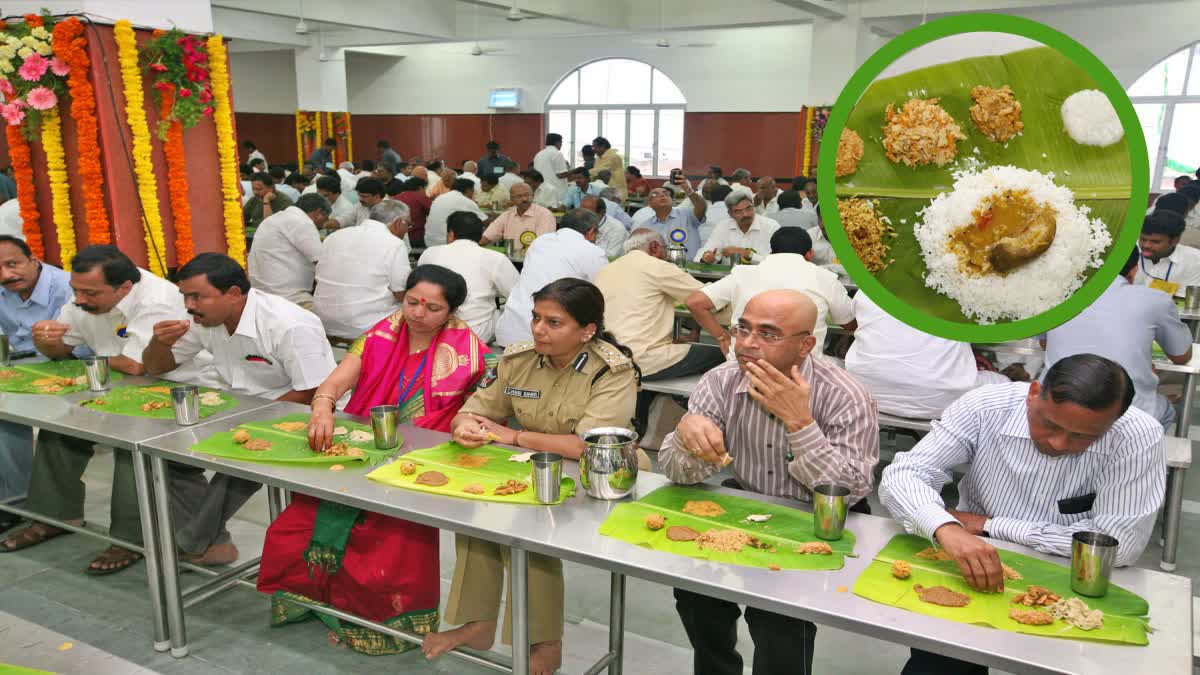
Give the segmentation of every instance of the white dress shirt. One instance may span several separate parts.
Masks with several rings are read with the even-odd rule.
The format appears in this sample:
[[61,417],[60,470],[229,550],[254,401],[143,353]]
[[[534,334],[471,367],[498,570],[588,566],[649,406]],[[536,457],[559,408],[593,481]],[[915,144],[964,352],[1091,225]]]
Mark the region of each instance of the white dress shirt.
[[606,210],[606,216],[611,219],[615,219],[623,225],[626,230],[631,230],[633,222],[631,217],[622,205],[608,199],[603,199]]
[[456,313],[480,339],[487,343],[495,337],[495,327],[498,310],[496,303],[497,297],[508,297],[519,280],[519,274],[512,262],[502,253],[479,246],[477,242],[466,239],[459,239],[449,244],[431,247],[425,250],[418,261],[418,265],[433,264],[445,267],[460,274],[467,282],[467,297]]
[[[971,465],[958,486],[958,510],[988,516],[983,528],[993,538],[1028,546],[1040,552],[1070,557],[1073,533],[1093,530],[1115,537],[1119,543],[1115,565],[1134,564],[1146,546],[1164,495],[1166,470],[1162,426],[1149,414],[1132,407],[1081,454],[1052,457],[1037,450],[1030,435],[1027,403],[1029,383],[1011,383],[978,388],[948,407],[940,421],[932,422],[932,431],[908,452],[898,453],[892,464],[884,470],[878,493],[887,510],[910,532],[931,539],[940,526],[957,521],[947,511],[939,490],[953,479],[954,466]],[[1058,500],[1088,495],[1096,495],[1091,510],[1063,515]]]
[[[24,240],[25,236],[23,229],[23,220],[20,213],[20,206],[17,198],[10,198],[0,205],[0,234],[11,236]],[[65,261],[69,265],[70,261]]]
[[337,174],[341,182],[341,189],[343,194],[355,192],[359,177],[351,171],[344,169],[338,169]]
[[266,166],[267,162],[264,154],[260,150],[256,149],[248,153],[247,160],[247,165],[251,162],[256,159],[261,159]]
[[249,278],[253,287],[268,293],[280,296],[297,303],[310,301],[315,275],[315,264],[320,256],[322,243],[316,227],[311,218],[298,207],[292,206],[264,219],[257,230],[247,263]]
[[578,232],[568,228],[537,237],[528,249],[518,283],[511,293],[497,324],[495,344],[505,346],[532,339],[531,326],[533,302],[532,295],[551,282],[568,276],[592,282],[596,274],[608,261],[602,249],[587,240]]
[[300,196],[300,192],[291,186],[282,183],[278,183],[273,187],[285,196],[294,204],[296,203]]
[[241,180],[240,182],[242,189],[242,197],[241,201],[243,206],[254,197],[252,189],[252,182],[247,180]]
[[511,192],[512,187],[517,184],[523,183],[525,181],[519,174],[507,172],[498,177],[498,184],[503,187],[507,192]]
[[481,189],[481,180],[475,173],[463,171],[459,176],[459,178],[470,180],[474,183],[474,190],[478,193]]
[[1180,285],[1174,293],[1174,297],[1185,297],[1187,286],[1200,286],[1200,249],[1179,244],[1170,256],[1165,257],[1155,263],[1148,258],[1142,258],[1139,262],[1135,283],[1145,286],[1150,286],[1153,279]]
[[565,196],[565,190],[561,190],[556,186],[552,185],[547,182],[543,182],[536,190],[533,197],[534,202],[546,208],[556,208],[562,206]]
[[318,316],[284,299],[251,288],[236,331],[231,336],[224,325],[205,327],[195,323],[173,347],[172,352],[177,363],[185,364],[203,349],[212,353],[214,369],[222,382],[221,386],[235,393],[270,399],[276,399],[292,391],[304,391],[317,388],[336,367],[331,348]]
[[807,231],[812,241],[813,263],[819,265],[828,265],[835,264],[837,260],[837,256],[830,243],[822,231],[819,226],[808,228]]
[[775,211],[771,216],[772,219],[779,223],[781,227],[799,227],[805,229],[806,231],[819,226],[817,215],[815,211],[801,208],[799,209],[790,207]]
[[770,239],[780,227],[776,221],[756,213],[754,220],[746,232],[742,231],[734,219],[729,218],[716,225],[712,233],[694,257],[694,261],[700,262],[706,251],[713,250],[719,263],[723,251],[726,247],[751,248],[754,252],[750,260],[757,265],[771,252]]
[[763,215],[770,215],[776,213],[780,210],[778,203],[778,198],[781,192],[777,191],[774,197],[770,200],[769,200],[765,206],[761,204],[756,206],[756,213]]
[[567,181],[565,177],[559,179],[558,174],[569,171],[570,166],[560,150],[554,146],[546,146],[533,157],[533,168],[541,174],[545,182],[564,195],[567,189]]
[[731,193],[740,193],[745,195],[752,200],[755,195],[755,191],[752,187],[739,183],[730,183]]
[[346,338],[355,338],[363,334],[379,321],[401,308],[393,293],[403,292],[411,269],[408,246],[381,222],[368,220],[360,226],[332,232],[323,243],[320,260],[316,267],[316,288],[312,310],[321,320],[328,335]]
[[629,232],[621,222],[606,215],[602,218],[598,230],[596,245],[604,250],[606,257],[611,258],[619,257],[624,253],[623,246],[628,237]]
[[339,194],[338,198],[332,203],[332,209],[330,217],[338,221],[340,227],[349,227],[359,224],[356,205],[351,203],[343,194]]
[[425,236],[426,247],[447,244],[447,221],[449,216],[456,212],[464,211],[476,214],[480,219],[486,221],[487,216],[474,201],[455,189],[436,197],[433,201],[426,221]]
[[[705,221],[699,226],[699,237],[701,242],[707,241],[718,224],[730,218],[728,209],[724,201],[718,201],[714,203],[709,203],[707,207]],[[651,219],[653,214],[651,211]]]

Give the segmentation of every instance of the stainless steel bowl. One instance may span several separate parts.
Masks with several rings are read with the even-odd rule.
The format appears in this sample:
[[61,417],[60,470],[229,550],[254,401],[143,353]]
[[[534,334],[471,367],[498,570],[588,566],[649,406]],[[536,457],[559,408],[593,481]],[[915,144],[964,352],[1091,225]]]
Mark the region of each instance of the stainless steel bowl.
[[687,256],[686,248],[680,245],[675,244],[671,244],[667,246],[666,257],[666,261],[676,265],[681,268],[686,268]]
[[586,444],[586,448],[580,459],[580,473],[582,486],[587,494],[593,498],[609,500],[621,499],[629,495],[635,486],[638,472],[638,461],[636,443],[638,436],[634,431],[616,427],[605,427],[588,430],[579,434]]

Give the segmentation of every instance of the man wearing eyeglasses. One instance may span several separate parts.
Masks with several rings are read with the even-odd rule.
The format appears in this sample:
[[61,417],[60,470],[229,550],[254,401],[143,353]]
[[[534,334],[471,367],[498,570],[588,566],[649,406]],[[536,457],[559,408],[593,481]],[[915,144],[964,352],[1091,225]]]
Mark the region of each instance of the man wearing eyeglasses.
[[[827,359],[808,358],[816,343],[813,333],[818,309],[808,294],[793,290],[772,290],[758,294],[748,302],[734,328],[736,361],[723,364],[705,374],[690,399],[688,413],[664,440],[659,455],[661,469],[674,483],[698,484],[731,464],[735,478],[724,485],[810,503],[812,486],[827,482],[847,486],[852,511],[869,512],[865,498],[873,488],[873,468],[879,459],[877,408],[867,389]],[[742,658],[736,650],[738,605],[676,588],[677,609],[694,649],[695,672],[737,675],[743,672]],[[753,672],[757,674],[780,673],[811,673],[816,627],[811,623],[750,607],[744,612],[755,644]]]

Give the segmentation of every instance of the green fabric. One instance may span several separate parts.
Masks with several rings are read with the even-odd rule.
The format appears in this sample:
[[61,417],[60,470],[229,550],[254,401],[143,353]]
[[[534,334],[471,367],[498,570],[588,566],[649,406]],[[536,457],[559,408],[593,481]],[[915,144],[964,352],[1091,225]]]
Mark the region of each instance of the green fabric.
[[[1110,585],[1107,595],[1101,599],[1079,596],[1071,591],[1069,561],[1063,565],[999,549],[1000,560],[1021,574],[1023,579],[1006,581],[1004,594],[990,594],[973,591],[964,581],[954,561],[932,561],[916,557],[916,553],[932,546],[927,539],[911,535],[897,535],[879,552],[854,585],[853,593],[875,602],[957,622],[989,626],[1013,632],[1047,636],[1146,645],[1147,641],[1149,606],[1144,599],[1114,584]],[[1065,598],[1078,597],[1090,607],[1105,612],[1103,627],[1090,631],[1083,631],[1060,620],[1045,626],[1023,625],[1009,618],[1009,609],[1030,609],[1022,605],[1012,604],[1012,598],[1025,591],[1028,585],[1041,586]],[[914,584],[930,587],[939,585],[971,596],[970,605],[960,608],[943,607],[921,601],[913,590]],[[891,565],[896,560],[906,560],[911,565],[912,573],[908,579],[900,580],[891,575]]]
[[[372,629],[341,621],[333,616],[298,605],[289,600],[299,600],[327,607],[332,606],[297,594],[281,591],[272,594],[272,626],[277,627],[316,618],[323,622],[338,640],[356,651],[370,655],[386,655],[403,653],[419,646]],[[423,635],[435,632],[440,623],[439,611],[435,608],[410,612],[379,622],[395,629]]]
[[732,269],[732,265],[714,264],[691,262],[686,263],[686,269],[696,271],[711,273],[718,273],[729,274]]
[[[84,364],[76,359],[16,365],[0,369],[0,392],[39,394],[48,394],[33,385],[34,381],[49,377],[64,377],[76,378],[85,376]],[[86,380],[81,384],[69,386],[50,395],[63,395],[87,390]],[[123,379],[123,374],[110,370],[110,384]]]
[[[793,550],[802,542],[822,541],[813,535],[813,517],[811,513],[783,506],[686,486],[668,486],[656,490],[638,501],[618,503],[599,530],[600,534],[652,549],[716,562],[763,568],[773,565],[786,570],[835,570],[843,567],[845,555],[853,555],[855,536],[847,529],[840,541],[828,542],[835,552],[831,555],[799,554]],[[687,526],[701,533],[713,529],[731,529],[742,530],[774,548],[776,552],[748,547],[739,552],[722,552],[699,548],[695,542],[672,541],[667,536],[667,529],[672,526]],[[713,501],[725,509],[725,513],[715,517],[700,517],[682,512],[687,501]],[[645,516],[661,513],[666,519],[665,528],[655,531],[645,525]],[[752,522],[744,519],[751,514],[771,515],[766,522]]]
[[[1025,50],[1001,56],[977,57],[921,69],[872,83],[849,116],[846,127],[857,132],[865,143],[865,153],[855,173],[837,180],[837,196],[878,197],[878,210],[889,219],[898,236],[892,240],[890,256],[895,262],[874,276],[904,302],[943,319],[968,323],[957,302],[924,286],[926,266],[912,228],[921,219],[917,213],[941,192],[949,192],[953,183],[952,172],[969,166],[964,160],[969,157],[981,161],[980,167],[1008,165],[1055,174],[1054,181],[1073,190],[1078,205],[1089,207],[1093,218],[1101,218],[1116,240],[1130,204],[1130,164],[1127,138],[1105,148],[1077,144],[1065,134],[1059,110],[1064,99],[1079,90],[1097,88],[1090,76],[1056,50],[1044,47]],[[913,97],[940,98],[940,104],[951,115],[968,138],[958,143],[957,160],[942,167],[927,165],[915,168],[887,160],[881,142],[887,104],[899,107]],[[1003,145],[986,139],[970,117],[971,89],[978,84],[999,88],[1007,83],[1022,106],[1023,133]]]
[[308,546],[303,555],[311,576],[315,575],[318,569],[328,574],[336,573],[340,569],[350,535],[362,512],[359,508],[328,501],[320,500],[314,520],[313,533]]
[[[380,463],[395,453],[397,449],[377,450],[372,440],[354,444],[343,437],[335,436],[333,442],[344,442],[365,452],[363,457],[340,456],[328,456],[309,450],[306,431],[286,432],[275,428],[271,425],[287,422],[308,422],[310,417],[307,413],[298,413],[270,420],[245,423],[233,428],[247,430],[253,438],[263,438],[273,443],[270,449],[263,451],[248,450],[233,441],[233,431],[217,433],[194,445],[191,450],[225,458],[246,461],[313,464],[348,464],[356,462]],[[343,419],[336,419],[335,426],[345,427],[348,432],[359,430],[372,432],[369,426]]]
[[[130,385],[114,388],[107,392],[99,393],[93,398],[84,401],[79,404],[95,411],[118,415],[156,419],[175,419],[169,388],[180,384],[167,381],[159,381],[148,385]],[[205,418],[219,412],[237,407],[239,401],[229,393],[207,388],[200,388],[199,393],[214,392],[220,394],[223,401],[219,406],[199,405],[199,417]],[[167,406],[147,411],[142,410],[143,405],[152,402],[165,402]],[[159,391],[165,387],[168,391]]]
[[[409,489],[471,499],[509,503],[540,504],[535,497],[531,476],[531,464],[508,461],[511,451],[489,445],[470,450],[452,442],[430,448],[413,451],[397,458],[397,460],[374,470],[366,477],[386,484]],[[494,495],[492,490],[509,480],[519,480],[529,483],[527,490],[514,495]],[[437,471],[446,475],[450,481],[444,486],[417,485],[416,478],[425,471]],[[482,456],[490,458],[485,465],[475,468],[466,468],[455,463],[465,456]],[[559,504],[575,494],[575,482],[572,478],[562,477]],[[463,488],[475,483],[485,488],[483,494],[464,493]],[[417,464],[416,471],[406,476],[400,468],[406,461]]]

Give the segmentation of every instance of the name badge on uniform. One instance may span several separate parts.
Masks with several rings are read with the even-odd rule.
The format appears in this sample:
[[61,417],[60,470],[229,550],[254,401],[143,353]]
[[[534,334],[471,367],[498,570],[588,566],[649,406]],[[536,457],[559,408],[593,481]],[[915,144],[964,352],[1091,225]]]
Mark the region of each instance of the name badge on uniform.
[[505,394],[510,396],[527,399],[540,399],[541,393],[539,390],[529,390],[510,387],[506,387],[504,391]]
[[125,339],[128,338],[127,325],[119,325],[115,330],[115,335],[119,338]]
[[1150,282],[1149,287],[1165,292],[1169,295],[1174,296],[1180,286],[1178,283],[1170,282],[1153,278]]

